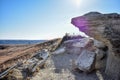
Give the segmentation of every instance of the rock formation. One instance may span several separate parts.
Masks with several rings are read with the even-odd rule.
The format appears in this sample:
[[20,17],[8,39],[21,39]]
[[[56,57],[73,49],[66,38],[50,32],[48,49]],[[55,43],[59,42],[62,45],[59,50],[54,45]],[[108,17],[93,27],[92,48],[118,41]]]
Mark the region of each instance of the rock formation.
[[95,39],[103,42],[108,48],[108,54],[106,66],[105,73],[109,76],[110,76],[116,80],[120,80],[120,14],[115,13],[107,14],[102,14],[98,12],[92,12],[85,14],[85,15],[73,18],[72,17],[71,23],[74,25],[79,28],[79,30],[85,33],[89,36],[95,38]]

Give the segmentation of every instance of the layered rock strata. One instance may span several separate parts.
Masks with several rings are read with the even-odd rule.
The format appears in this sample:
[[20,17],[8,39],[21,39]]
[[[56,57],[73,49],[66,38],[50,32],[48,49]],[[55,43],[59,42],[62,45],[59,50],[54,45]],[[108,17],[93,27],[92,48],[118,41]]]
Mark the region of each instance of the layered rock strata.
[[96,38],[94,39],[102,41],[106,46],[107,46],[109,50],[108,51],[109,54],[108,55],[106,67],[106,71],[105,69],[106,74],[112,77],[113,78],[115,78],[115,80],[119,80],[120,78],[120,14],[114,13],[106,14],[102,14],[98,12],[92,12],[88,13],[84,15],[78,17],[72,18],[71,23],[75,26],[81,31],[85,33],[91,37]]

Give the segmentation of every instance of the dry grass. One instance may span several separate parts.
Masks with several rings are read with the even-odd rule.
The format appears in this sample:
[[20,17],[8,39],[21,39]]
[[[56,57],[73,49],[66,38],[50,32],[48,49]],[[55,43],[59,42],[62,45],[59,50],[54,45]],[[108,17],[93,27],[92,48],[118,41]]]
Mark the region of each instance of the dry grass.
[[[43,43],[30,45],[10,45],[6,48],[4,49],[0,49],[0,72],[3,71],[8,68],[14,64],[18,64],[16,63],[21,62],[30,58],[37,52],[45,48],[46,49],[48,49],[52,51],[54,47],[55,49],[56,47],[60,42],[62,40],[59,38],[60,39],[56,39],[48,41]],[[56,43],[54,46],[50,46],[55,43]]]

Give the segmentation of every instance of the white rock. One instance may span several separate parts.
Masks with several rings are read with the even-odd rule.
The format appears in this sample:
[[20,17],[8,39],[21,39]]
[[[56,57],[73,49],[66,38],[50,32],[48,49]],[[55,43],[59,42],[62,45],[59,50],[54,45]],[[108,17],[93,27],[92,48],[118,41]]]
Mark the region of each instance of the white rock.
[[73,43],[73,45],[71,46],[78,47],[84,47],[89,43],[90,39],[91,38],[83,38],[78,42]]
[[90,72],[92,69],[92,65],[94,64],[95,58],[95,54],[96,53],[85,50],[83,50],[81,54],[80,54],[78,58],[75,62],[75,63],[78,67],[79,69],[86,72]]
[[49,52],[45,49],[37,55],[40,57],[38,58],[47,59],[48,55],[49,57]]
[[63,46],[62,48],[60,48],[53,52],[53,54],[60,54],[65,52],[66,50],[65,46],[64,48]]

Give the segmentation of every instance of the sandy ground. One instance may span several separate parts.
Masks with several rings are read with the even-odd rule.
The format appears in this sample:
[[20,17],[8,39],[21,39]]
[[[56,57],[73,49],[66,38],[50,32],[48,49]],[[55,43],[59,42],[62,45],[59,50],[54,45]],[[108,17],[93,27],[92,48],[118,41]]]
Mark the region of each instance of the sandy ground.
[[4,62],[17,56],[22,54],[22,51],[24,51],[31,48],[32,45],[9,45],[7,48],[2,50],[1,48],[0,53],[0,64],[4,63]]
[[0,45],[0,72],[1,72],[19,62],[22,62],[32,57],[34,54],[43,49],[48,49],[50,51],[54,50],[60,43],[61,42],[61,38],[57,38],[59,39],[55,39],[47,41],[43,43],[38,44],[26,45]]
[[57,55],[55,54],[51,55],[48,59],[46,63],[45,68],[40,70],[38,74],[31,79],[32,80],[99,80],[98,77],[97,77],[95,72],[93,72],[89,74],[81,72],[82,73],[76,72],[78,71],[73,71],[72,62],[72,60],[75,60],[78,56],[78,54],[70,54],[64,53],[62,54],[57,54]]

